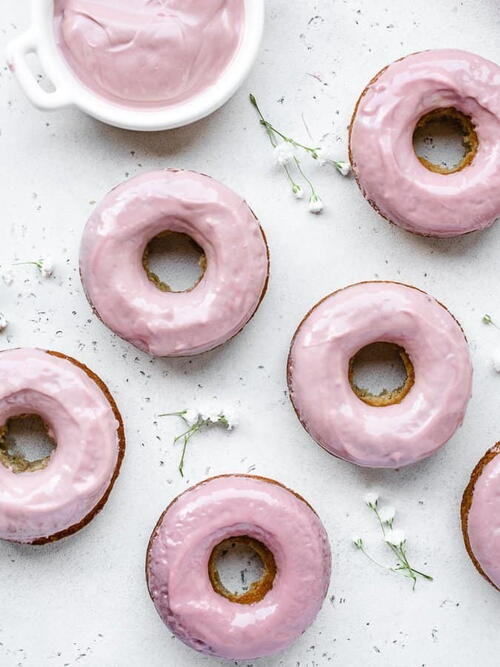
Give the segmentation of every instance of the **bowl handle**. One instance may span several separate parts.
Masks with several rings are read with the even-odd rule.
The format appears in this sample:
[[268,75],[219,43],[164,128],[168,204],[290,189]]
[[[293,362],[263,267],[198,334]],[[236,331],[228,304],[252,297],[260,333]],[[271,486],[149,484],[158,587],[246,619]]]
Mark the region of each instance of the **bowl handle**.
[[53,92],[47,92],[42,89],[28,65],[26,56],[31,53],[38,53],[38,48],[37,37],[35,31],[30,30],[11,42],[7,48],[7,61],[10,69],[16,76],[21,87],[26,95],[33,104],[40,109],[45,110],[51,110],[60,108],[71,104],[71,100],[68,94],[61,89],[57,89]]

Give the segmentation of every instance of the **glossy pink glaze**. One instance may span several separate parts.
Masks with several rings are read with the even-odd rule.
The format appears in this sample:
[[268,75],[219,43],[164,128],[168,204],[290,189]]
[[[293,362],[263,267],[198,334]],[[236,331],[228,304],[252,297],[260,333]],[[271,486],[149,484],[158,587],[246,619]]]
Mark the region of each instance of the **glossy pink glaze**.
[[475,557],[483,571],[494,585],[500,589],[500,456],[498,455],[484,467],[474,486],[472,502],[468,516],[468,532],[470,545]]
[[[288,647],[307,629],[319,612],[329,584],[331,565],[330,549],[326,532],[320,520],[307,504],[284,487],[258,478],[230,476],[210,479],[180,495],[167,510],[154,532],[147,558],[147,573],[149,590],[158,612],[170,629],[186,644],[203,653],[227,659],[251,659],[272,654]],[[272,588],[261,601],[250,605],[231,602],[213,590],[208,574],[208,564],[212,549],[224,539],[242,535],[249,536],[265,544],[273,553],[277,568],[277,574]]]
[[[119,335],[138,347],[156,356],[185,356],[204,352],[220,345],[240,331],[253,315],[262,297],[268,274],[268,257],[267,248],[260,226],[247,204],[231,190],[207,176],[187,171],[164,170],[145,174],[122,184],[109,193],[88,221],[82,240],[80,262],[82,280],[88,297],[103,322]],[[207,261],[207,269],[201,281],[189,292],[162,292],[149,280],[142,264],[143,254],[148,242],[165,230],[185,233],[195,240],[204,251]]]
[[16,349],[0,352],[0,425],[4,425],[9,418],[26,414],[38,414],[47,425],[57,444],[45,469],[33,472],[15,473],[0,463],[0,539],[26,543],[52,536],[83,521],[99,503],[110,485],[117,463],[119,451],[118,423],[108,400],[97,384],[79,368],[69,361],[36,349]]
[[237,52],[243,31],[245,17],[244,0],[136,0],[55,0],[56,33],[59,45],[70,67],[85,85],[101,96],[125,106],[165,107],[183,102],[200,94],[218,80]]
[[[354,172],[365,196],[383,216],[410,231],[425,235],[449,237],[488,227],[500,216],[500,66],[473,54],[457,50],[434,50],[411,55],[390,65],[367,89],[359,104],[352,126],[350,146]],[[419,162],[413,147],[413,134],[418,120],[429,111],[452,106],[472,118],[479,141],[479,150],[471,165],[458,172],[445,175],[431,172]]]
[[[292,345],[289,361],[289,385],[291,398],[301,422],[313,438],[328,451],[336,456],[361,466],[395,468],[416,462],[432,454],[450,438],[462,422],[471,393],[472,368],[467,344],[460,327],[448,311],[428,295],[416,289],[396,283],[371,282],[353,285],[331,295],[317,305],[299,327]],[[361,349],[374,342],[394,343],[405,349],[415,369],[415,383],[401,403],[383,407],[370,406],[356,396],[348,379],[349,360]]]

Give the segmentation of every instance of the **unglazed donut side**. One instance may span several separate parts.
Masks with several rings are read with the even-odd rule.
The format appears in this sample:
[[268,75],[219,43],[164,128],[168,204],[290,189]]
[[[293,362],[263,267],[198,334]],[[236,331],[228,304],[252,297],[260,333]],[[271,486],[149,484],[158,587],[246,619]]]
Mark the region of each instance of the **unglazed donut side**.
[[469,482],[463,494],[460,510],[461,528],[465,546],[468,554],[475,567],[482,577],[495,588],[500,591],[500,586],[497,586],[488,576],[483,569],[472,548],[469,533],[469,515],[472,505],[474,497],[474,491],[478,481],[488,465],[495,460],[500,453],[500,442],[497,443],[489,450],[485,454],[476,465],[473,471]]
[[[43,545],[54,542],[74,534],[86,526],[104,507],[113,488],[120,471],[126,448],[126,442],[123,421],[120,412],[114,399],[107,386],[98,375],[81,362],[69,356],[59,352],[51,350],[39,350],[39,351],[71,363],[86,375],[99,389],[108,403],[117,422],[117,435],[118,447],[117,458],[113,473],[109,483],[104,493],[98,503],[78,522],[64,529],[46,537],[42,537],[26,542],[22,541],[21,544],[39,545]],[[13,351],[22,348],[13,348]],[[17,542],[11,539],[10,542]],[[23,474],[32,474],[29,472]]]

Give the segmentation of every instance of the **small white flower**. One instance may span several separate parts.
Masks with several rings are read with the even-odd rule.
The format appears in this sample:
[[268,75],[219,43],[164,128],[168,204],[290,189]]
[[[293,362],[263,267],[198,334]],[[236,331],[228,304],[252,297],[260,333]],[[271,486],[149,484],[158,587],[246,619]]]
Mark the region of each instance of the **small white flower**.
[[230,409],[225,411],[224,409],[223,416],[227,425],[227,430],[232,430],[239,425],[239,420],[238,416],[235,411]]
[[358,535],[353,535],[352,538],[352,543],[358,548],[360,548],[363,542],[362,538]]
[[5,316],[1,313],[0,314],[0,332],[4,331],[6,329],[8,325],[8,321]]
[[220,409],[217,409],[212,406],[208,406],[204,405],[205,406],[200,406],[199,410],[199,414],[202,420],[206,422],[214,424],[218,422],[221,416],[221,412]]
[[298,184],[294,184],[292,188],[292,191],[295,197],[295,198],[300,200],[303,199],[304,195],[304,191],[302,187]]
[[365,503],[370,506],[374,506],[377,504],[379,497],[378,493],[374,492],[369,492],[365,494],[364,499]]
[[314,214],[319,214],[323,211],[324,207],[324,205],[321,199],[318,195],[314,194],[315,195],[312,195],[309,201],[309,211]]
[[296,151],[295,147],[291,142],[287,141],[283,141],[277,145],[274,149],[274,154],[275,160],[278,165],[283,166],[287,165],[294,161],[296,155]]
[[389,524],[394,520],[396,512],[395,507],[388,505],[383,507],[379,511],[380,521],[381,519],[382,523]]
[[494,370],[498,373],[500,373],[500,350],[497,350],[492,356],[492,363]]
[[400,530],[389,530],[385,535],[385,541],[389,544],[393,546],[399,547],[405,542],[406,538],[404,531]]
[[183,416],[185,420],[188,424],[190,426],[192,426],[198,422],[199,416],[200,416],[198,411],[193,409],[187,409],[184,415]]
[[336,155],[333,145],[330,141],[321,141],[318,150],[317,148],[318,162],[322,167],[335,162]]
[[344,161],[335,161],[335,166],[338,172],[343,176],[348,176],[351,172],[351,167],[349,163]]
[[37,265],[43,278],[48,278],[52,276],[54,272],[54,265],[53,260],[49,257],[42,259],[40,259]]
[[10,270],[2,274],[2,279],[5,285],[7,286],[11,286],[13,282],[13,274]]

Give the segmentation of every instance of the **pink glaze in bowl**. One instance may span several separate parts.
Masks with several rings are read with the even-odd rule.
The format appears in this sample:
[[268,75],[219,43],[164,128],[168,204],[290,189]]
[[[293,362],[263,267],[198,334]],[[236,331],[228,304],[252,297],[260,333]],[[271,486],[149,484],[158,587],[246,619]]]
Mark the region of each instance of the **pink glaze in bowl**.
[[178,104],[198,95],[214,84],[223,74],[239,47],[244,29],[245,15],[244,0],[125,0],[55,0],[55,26],[58,43],[71,69],[86,86],[100,96],[125,107],[159,108]]
[[[320,609],[329,585],[331,566],[331,556],[327,535],[319,518],[305,501],[277,482],[249,476],[231,475],[207,480],[183,493],[168,507],[154,530],[148,549],[146,567],[149,591],[159,615],[177,637],[189,646],[205,654],[233,660],[248,660],[269,655],[287,648],[311,625]],[[238,604],[215,592],[208,575],[208,564],[212,549],[226,539],[238,536],[248,536],[264,544],[274,555],[277,571],[273,586],[263,599],[253,604]]]
[[[140,131],[157,131],[175,128],[192,123],[214,112],[231,98],[248,75],[258,55],[263,32],[265,9],[264,0],[235,0],[234,6],[227,0],[123,0],[119,3],[108,0],[67,0],[70,10],[66,21],[61,21],[62,0],[31,0],[31,26],[7,46],[7,63],[29,100],[40,110],[54,110],[73,105],[99,120],[121,128]],[[42,88],[29,66],[28,57],[31,53],[37,55],[43,72],[54,88],[50,92]],[[61,31],[67,32],[69,44],[60,48]],[[236,27],[225,24],[228,17],[235,19]],[[208,20],[211,11],[220,7],[213,20]],[[133,98],[128,105],[123,103],[124,94]],[[89,69],[88,62],[95,68],[95,79]],[[241,25],[241,3],[244,7],[244,17]],[[172,48],[175,55],[164,58]],[[158,82],[158,91],[153,90],[156,77]],[[237,38],[238,42],[232,58],[231,53]],[[128,76],[131,69],[137,73],[135,77]],[[123,11],[126,2],[131,11]]]

